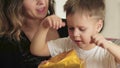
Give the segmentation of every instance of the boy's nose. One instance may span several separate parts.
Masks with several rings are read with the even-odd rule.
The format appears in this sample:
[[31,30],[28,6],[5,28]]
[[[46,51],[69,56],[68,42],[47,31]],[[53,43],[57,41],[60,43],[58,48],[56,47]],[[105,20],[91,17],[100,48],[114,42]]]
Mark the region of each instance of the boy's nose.
[[75,29],[73,33],[74,37],[76,37],[80,36],[80,33],[78,29]]

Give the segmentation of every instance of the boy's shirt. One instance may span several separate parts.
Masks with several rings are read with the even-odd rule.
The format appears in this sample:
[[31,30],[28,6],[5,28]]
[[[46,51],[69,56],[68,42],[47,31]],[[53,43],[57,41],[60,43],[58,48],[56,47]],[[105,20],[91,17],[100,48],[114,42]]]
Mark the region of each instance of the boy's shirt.
[[68,51],[72,49],[75,49],[77,53],[80,58],[85,59],[86,63],[86,67],[89,68],[116,68],[116,64],[115,59],[108,51],[98,46],[97,46],[92,49],[88,50],[84,50],[80,48],[68,37],[64,38],[58,39],[57,40],[53,40],[48,42],[48,46],[51,56],[54,56],[65,51]]

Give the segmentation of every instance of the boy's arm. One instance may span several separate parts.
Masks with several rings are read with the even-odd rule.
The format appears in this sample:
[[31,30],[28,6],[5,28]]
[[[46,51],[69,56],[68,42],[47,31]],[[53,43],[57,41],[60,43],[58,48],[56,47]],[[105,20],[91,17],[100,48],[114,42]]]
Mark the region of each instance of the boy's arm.
[[110,41],[106,40],[101,34],[97,34],[93,36],[92,37],[92,38],[96,45],[102,46],[101,47],[106,49],[114,56],[116,61],[119,63],[120,63],[120,46],[119,46],[115,44]]
[[117,46],[119,45],[112,43],[114,42],[109,41],[111,42],[108,42],[107,50],[111,53],[113,54],[114,57],[115,55],[115,59],[120,65],[120,46]]
[[60,18],[55,15],[53,15],[46,17],[40,24],[40,25],[37,32],[36,33],[33,38],[31,42],[30,49],[31,53],[38,56],[49,56],[50,54],[47,43],[47,34],[50,28],[57,29],[63,27],[61,26],[65,26],[65,25]]

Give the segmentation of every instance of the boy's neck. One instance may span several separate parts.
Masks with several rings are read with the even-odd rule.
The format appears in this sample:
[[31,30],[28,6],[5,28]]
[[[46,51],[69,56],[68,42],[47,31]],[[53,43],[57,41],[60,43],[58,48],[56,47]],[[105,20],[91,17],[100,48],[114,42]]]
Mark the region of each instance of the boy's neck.
[[85,50],[89,50],[94,48],[95,47],[97,46],[94,44],[90,44],[88,45],[86,46],[88,47],[84,47],[81,49]]

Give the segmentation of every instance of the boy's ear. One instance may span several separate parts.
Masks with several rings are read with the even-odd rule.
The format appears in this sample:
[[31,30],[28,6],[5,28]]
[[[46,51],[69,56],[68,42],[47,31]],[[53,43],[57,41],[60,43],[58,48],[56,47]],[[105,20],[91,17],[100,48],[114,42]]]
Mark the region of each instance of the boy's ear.
[[103,27],[103,20],[100,19],[97,23],[97,32],[99,33]]

